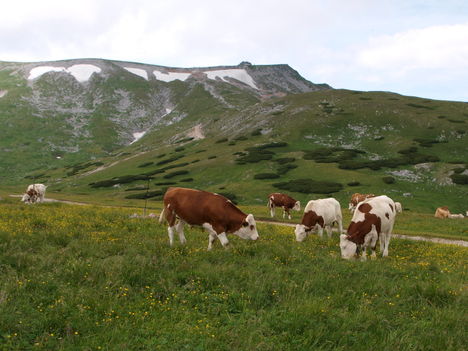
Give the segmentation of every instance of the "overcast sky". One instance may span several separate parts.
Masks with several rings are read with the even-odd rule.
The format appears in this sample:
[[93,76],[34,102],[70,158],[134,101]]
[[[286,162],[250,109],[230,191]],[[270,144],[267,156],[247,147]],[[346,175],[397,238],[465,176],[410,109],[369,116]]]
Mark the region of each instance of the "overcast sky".
[[42,61],[75,58],[99,58],[129,61],[176,67],[199,67],[237,64],[244,60],[256,64],[288,64],[313,83],[327,83],[336,88],[360,90],[385,90],[407,95],[446,100],[468,101],[468,0],[249,0],[41,0],[0,0],[0,61]]

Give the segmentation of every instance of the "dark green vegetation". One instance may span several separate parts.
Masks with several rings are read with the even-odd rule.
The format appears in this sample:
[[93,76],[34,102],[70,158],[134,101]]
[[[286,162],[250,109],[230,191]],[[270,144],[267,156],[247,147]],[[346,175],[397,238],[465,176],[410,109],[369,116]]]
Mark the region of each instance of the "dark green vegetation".
[[321,240],[314,236],[301,243],[295,242],[292,228],[259,225],[260,241],[252,243],[230,236],[232,248],[224,251],[217,242],[212,252],[207,252],[207,234],[197,229],[186,228],[187,245],[169,248],[166,229],[150,219],[128,218],[134,210],[53,204],[23,206],[13,201],[0,202],[0,264],[2,275],[0,290],[0,349],[7,350],[319,350],[467,350],[467,316],[463,306],[467,305],[467,249],[393,239],[390,245],[390,257],[366,262],[348,262],[340,259],[337,237]]

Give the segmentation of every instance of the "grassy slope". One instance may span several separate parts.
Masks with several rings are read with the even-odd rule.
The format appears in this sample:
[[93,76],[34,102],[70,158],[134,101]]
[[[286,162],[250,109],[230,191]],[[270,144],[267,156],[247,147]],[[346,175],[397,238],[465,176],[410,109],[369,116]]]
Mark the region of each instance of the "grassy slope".
[[[162,128],[146,136],[139,142],[125,149],[126,153],[100,160],[107,165],[138,153],[142,154],[100,172],[87,176],[80,174],[67,180],[66,170],[58,170],[47,173],[51,178],[51,191],[60,190],[65,193],[87,194],[91,196],[108,197],[125,204],[126,189],[137,185],[144,186],[146,182],[139,181],[116,188],[90,189],[89,183],[129,174],[141,174],[161,167],[154,164],[143,168],[137,166],[179,155],[183,157],[163,166],[185,163],[190,163],[183,167],[189,174],[172,178],[175,183],[182,186],[195,187],[212,191],[235,193],[242,204],[264,204],[268,193],[279,190],[271,185],[279,181],[303,178],[338,182],[344,185],[343,190],[333,194],[345,207],[350,195],[355,192],[386,194],[403,203],[405,208],[413,211],[431,213],[439,206],[446,205],[455,213],[465,212],[468,192],[466,185],[439,185],[433,179],[444,180],[456,167],[465,167],[468,154],[466,130],[468,121],[466,104],[411,98],[388,93],[364,93],[340,90],[296,95],[259,104],[242,111],[222,110],[204,90],[195,88],[182,98],[179,112],[189,112],[188,117],[176,124]],[[400,156],[398,151],[413,146],[417,147],[420,154],[438,156],[442,161],[430,165],[432,171],[420,173],[421,181],[415,183],[399,179],[393,184],[386,184],[381,180],[393,169],[385,168],[374,171],[367,168],[355,170],[340,170],[335,163],[320,163],[303,159],[303,151],[337,144],[367,151],[360,159],[372,157],[388,158]],[[247,147],[272,141],[288,141],[288,147],[270,149],[275,152],[274,159],[285,157],[295,157],[297,168],[274,180],[254,180],[254,174],[276,172],[278,165],[275,161],[266,161],[237,165],[235,152],[244,152]],[[202,124],[207,139],[185,143],[167,143],[168,140],[180,141],[195,124]],[[435,139],[439,137],[448,142],[424,147],[415,142],[415,138]],[[155,180],[150,183],[151,190],[161,189],[155,183],[165,182],[164,176],[176,168],[154,176]],[[323,197],[328,195],[292,193],[305,204],[309,199]],[[270,133],[252,137],[252,132],[259,127]],[[414,166],[408,165],[393,170],[403,169],[418,172]],[[187,178],[194,178],[192,183],[179,182]],[[360,182],[359,186],[347,186],[352,181]],[[53,178],[61,178],[59,182],[53,185]],[[229,142],[218,142],[224,138],[228,138]],[[195,100],[200,103],[194,105],[189,104]],[[247,140],[235,140],[240,137]]]
[[337,240],[320,240],[313,237],[299,244],[282,228],[262,225],[258,227],[262,239],[255,243],[232,238],[233,249],[225,251],[217,245],[212,252],[206,252],[207,234],[195,229],[187,229],[188,246],[168,248],[166,229],[149,220],[128,219],[129,210],[61,205],[23,206],[8,201],[0,204],[0,265],[3,269],[0,290],[0,344],[4,350],[36,349],[41,350],[122,350],[173,350],[177,349],[230,350],[260,349],[265,350],[370,350],[459,350],[466,349],[466,312],[460,307],[467,304],[466,278],[467,248],[392,240],[389,258],[365,262],[346,262],[340,259]]

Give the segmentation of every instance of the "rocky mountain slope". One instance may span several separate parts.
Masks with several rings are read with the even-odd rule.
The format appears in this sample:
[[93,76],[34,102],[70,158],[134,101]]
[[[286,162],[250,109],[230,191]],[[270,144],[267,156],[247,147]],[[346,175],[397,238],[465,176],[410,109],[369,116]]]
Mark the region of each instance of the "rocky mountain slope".
[[[82,59],[50,62],[26,63],[0,62],[0,164],[19,174],[44,165],[59,164],[55,160],[74,162],[105,155],[119,148],[130,144],[148,132],[164,125],[175,123],[194,113],[202,113],[207,106],[197,106],[199,98],[213,106],[217,106],[217,112],[242,109],[269,98],[288,94],[330,89],[327,84],[314,84],[304,79],[288,65],[257,66],[244,62],[237,66],[208,67],[204,68],[174,68],[143,64],[95,59]],[[6,174],[0,174],[4,181]]]

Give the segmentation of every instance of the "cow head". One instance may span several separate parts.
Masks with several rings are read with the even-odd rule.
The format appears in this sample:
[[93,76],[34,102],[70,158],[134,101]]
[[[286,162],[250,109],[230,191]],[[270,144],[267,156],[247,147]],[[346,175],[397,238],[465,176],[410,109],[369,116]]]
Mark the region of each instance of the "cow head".
[[353,259],[357,252],[357,244],[349,240],[348,235],[344,234],[340,234],[340,244],[341,254],[342,258],[347,259]]
[[353,213],[354,209],[355,209],[355,205],[353,203],[349,203],[348,208],[351,213]]
[[234,234],[244,239],[257,240],[259,237],[256,226],[256,224],[253,214],[248,214],[242,223],[241,228],[236,231],[232,234]]
[[311,231],[313,228],[305,226],[306,225],[301,224],[297,224],[295,228],[295,231],[296,241],[300,242],[304,241],[307,236]]
[[293,208],[292,209],[292,210],[299,211],[300,211],[300,201],[296,201]]
[[31,203],[31,198],[29,194],[28,196],[27,192],[25,195],[24,193],[21,199],[22,202],[27,203]]

